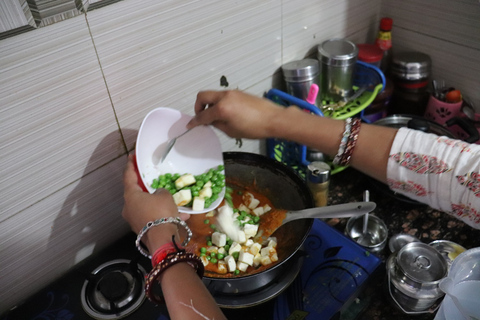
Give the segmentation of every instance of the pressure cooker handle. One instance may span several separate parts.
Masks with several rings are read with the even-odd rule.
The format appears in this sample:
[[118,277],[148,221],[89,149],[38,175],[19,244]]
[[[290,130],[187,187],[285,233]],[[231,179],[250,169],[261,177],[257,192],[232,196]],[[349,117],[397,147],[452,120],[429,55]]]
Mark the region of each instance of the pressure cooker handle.
[[455,117],[450,119],[446,122],[446,126],[449,127],[454,126],[452,125],[457,125],[465,131],[469,136],[465,139],[463,140],[469,143],[473,143],[479,140],[480,139],[480,135],[477,129],[471,121],[467,119],[460,117]]
[[409,120],[407,124],[407,126],[408,128],[417,130],[428,133],[429,131],[430,126],[427,120],[418,118],[414,118],[410,120]]

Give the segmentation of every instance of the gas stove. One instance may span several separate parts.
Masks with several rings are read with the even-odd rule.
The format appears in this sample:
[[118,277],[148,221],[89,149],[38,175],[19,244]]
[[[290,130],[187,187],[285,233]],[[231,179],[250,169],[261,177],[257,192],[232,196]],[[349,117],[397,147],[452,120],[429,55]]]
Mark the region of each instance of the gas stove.
[[[342,311],[363,288],[371,276],[381,264],[381,260],[373,254],[368,254],[363,248],[320,220],[316,220],[303,248],[292,258],[285,270],[279,277],[257,292],[252,292],[247,295],[217,295],[212,291],[213,296],[226,315],[228,319],[243,319],[282,320],[296,314],[298,319],[328,319]],[[147,300],[143,291],[145,276],[151,268],[150,260],[140,255],[134,246],[135,236],[132,232],[93,257],[88,259],[55,282],[35,294],[21,305],[2,316],[0,320],[39,319],[119,319],[168,320],[169,316],[165,306],[154,304]],[[208,289],[209,284],[204,281]]]

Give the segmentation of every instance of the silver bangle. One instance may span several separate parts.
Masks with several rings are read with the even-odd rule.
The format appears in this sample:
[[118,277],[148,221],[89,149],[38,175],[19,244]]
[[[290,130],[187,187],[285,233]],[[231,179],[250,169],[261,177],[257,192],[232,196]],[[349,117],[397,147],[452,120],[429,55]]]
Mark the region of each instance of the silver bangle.
[[150,228],[163,224],[168,223],[173,223],[181,226],[185,228],[187,233],[186,238],[182,244],[183,248],[187,245],[190,240],[192,236],[192,232],[188,226],[185,221],[184,221],[179,218],[169,217],[167,218],[163,218],[148,222],[142,229],[139,233],[135,242],[137,248],[140,253],[151,260],[152,256],[141,246],[141,239]]
[[343,134],[342,133],[342,137],[337,154],[334,158],[333,163],[333,164],[338,165],[340,164],[341,160],[346,148],[347,143],[351,133],[352,118],[347,118],[345,122],[345,130]]

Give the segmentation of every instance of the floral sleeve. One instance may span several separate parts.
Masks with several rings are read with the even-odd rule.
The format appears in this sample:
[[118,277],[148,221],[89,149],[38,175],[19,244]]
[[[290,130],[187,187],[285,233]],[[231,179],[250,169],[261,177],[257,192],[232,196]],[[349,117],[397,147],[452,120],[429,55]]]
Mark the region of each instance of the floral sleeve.
[[400,128],[390,150],[387,172],[387,181],[390,188],[394,191],[413,199],[427,204],[434,208],[445,212],[454,216],[475,228],[480,229],[480,145],[470,144],[460,140],[456,140],[405,128]]

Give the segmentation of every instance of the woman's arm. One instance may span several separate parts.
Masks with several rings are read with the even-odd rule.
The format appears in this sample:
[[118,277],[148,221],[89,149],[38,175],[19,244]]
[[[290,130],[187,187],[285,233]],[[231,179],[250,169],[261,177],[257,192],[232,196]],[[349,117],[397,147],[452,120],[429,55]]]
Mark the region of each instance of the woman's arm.
[[[226,319],[222,312],[194,269],[186,263],[177,263],[167,268],[159,277],[166,305],[171,319]],[[133,231],[138,234],[147,223],[161,218],[174,217],[179,217],[185,220],[189,215],[180,215],[171,195],[167,190],[160,189],[153,195],[143,192],[138,183],[132,157],[130,155],[124,175],[124,198],[125,202],[122,215],[131,226]],[[175,223],[167,223],[150,228],[142,238],[150,254],[154,252],[163,245],[172,241],[172,234],[178,243],[184,240]]]
[[[266,99],[257,97],[238,91],[207,91],[198,93],[195,109],[196,115],[186,127],[190,128],[199,125],[211,124],[223,131],[231,137],[257,139],[275,137],[289,140],[306,145],[332,157],[336,155],[345,127],[345,122],[313,115],[294,107],[285,108],[277,105]],[[391,128],[362,124],[355,149],[352,156],[351,165],[357,169],[381,181],[386,183],[386,172],[389,152],[397,131]]]

